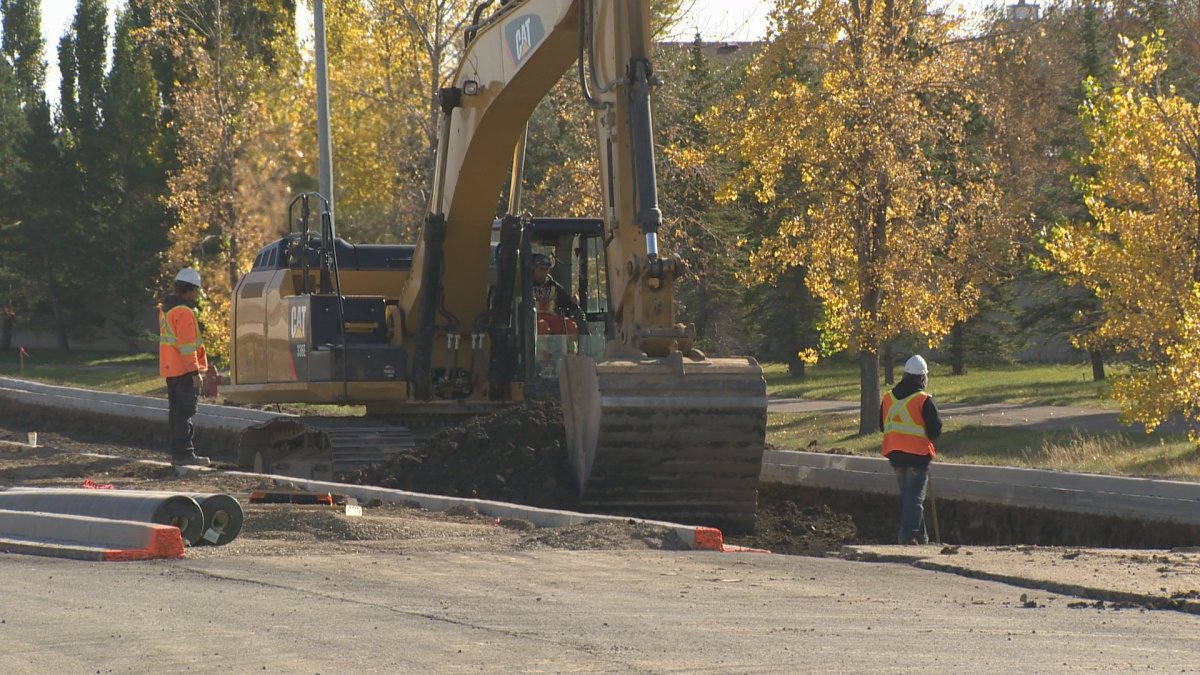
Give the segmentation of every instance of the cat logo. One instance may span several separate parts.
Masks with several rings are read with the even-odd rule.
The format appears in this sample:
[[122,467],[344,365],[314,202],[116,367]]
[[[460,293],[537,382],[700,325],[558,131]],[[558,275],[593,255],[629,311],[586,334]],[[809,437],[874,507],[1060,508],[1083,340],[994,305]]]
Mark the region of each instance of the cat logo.
[[291,307],[289,336],[293,340],[305,340],[306,334],[307,306],[303,305],[295,305]]
[[545,31],[540,17],[536,15],[526,15],[517,17],[505,26],[506,46],[510,62],[515,66],[521,65],[535,49],[546,37]]

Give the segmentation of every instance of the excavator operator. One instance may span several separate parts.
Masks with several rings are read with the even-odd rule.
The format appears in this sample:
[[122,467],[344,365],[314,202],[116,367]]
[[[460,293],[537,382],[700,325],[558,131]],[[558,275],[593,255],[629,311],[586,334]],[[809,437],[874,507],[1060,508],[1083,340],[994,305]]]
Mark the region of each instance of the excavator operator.
[[532,284],[537,316],[537,333],[541,335],[568,335],[574,340],[578,338],[578,322],[571,316],[579,316],[582,312],[577,300],[549,274],[551,260],[546,254],[533,254],[533,273]]

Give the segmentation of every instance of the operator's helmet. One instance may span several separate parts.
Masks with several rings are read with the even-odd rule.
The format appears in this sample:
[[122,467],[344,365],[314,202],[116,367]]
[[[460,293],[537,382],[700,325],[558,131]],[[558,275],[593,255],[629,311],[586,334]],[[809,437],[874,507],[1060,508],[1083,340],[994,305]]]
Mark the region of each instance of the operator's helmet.
[[536,253],[532,257],[532,265],[535,267],[543,267],[547,268],[551,267],[551,262],[550,257],[544,254]]

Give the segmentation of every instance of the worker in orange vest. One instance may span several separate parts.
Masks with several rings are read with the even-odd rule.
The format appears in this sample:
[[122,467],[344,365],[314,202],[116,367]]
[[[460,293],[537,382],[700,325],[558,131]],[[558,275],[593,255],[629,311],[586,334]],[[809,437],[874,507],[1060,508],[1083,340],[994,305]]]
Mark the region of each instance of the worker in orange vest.
[[208,363],[196,310],[196,302],[201,293],[201,277],[195,269],[183,268],[175,277],[173,294],[167,297],[159,307],[160,342],[159,347],[160,375],[166,379],[169,405],[169,422],[170,448],[173,465],[209,465],[209,458],[195,455],[192,419],[197,411],[199,394],[202,384],[202,374],[208,371]]
[[906,363],[902,380],[889,392],[884,395],[881,406],[881,426],[883,433],[882,454],[887,457],[897,477],[901,496],[901,511],[900,526],[897,537],[899,544],[927,544],[929,540],[924,521],[923,505],[928,484],[928,467],[935,454],[934,441],[941,435],[942,423],[932,396],[924,391],[927,385],[928,369],[926,361],[919,355],[914,355]]

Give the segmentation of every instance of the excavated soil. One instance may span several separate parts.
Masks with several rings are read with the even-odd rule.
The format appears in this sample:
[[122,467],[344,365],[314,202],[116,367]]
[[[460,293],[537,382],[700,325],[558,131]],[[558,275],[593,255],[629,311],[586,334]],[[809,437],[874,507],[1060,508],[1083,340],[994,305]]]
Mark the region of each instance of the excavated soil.
[[[540,507],[573,510],[578,502],[569,465],[560,406],[555,402],[529,402],[443,430],[387,464],[358,473],[352,482],[421,492],[513,502]],[[863,539],[852,517],[824,506],[800,505],[785,494],[765,487],[761,494],[755,533],[730,538],[730,543],[782,553],[821,556],[836,553],[847,543],[886,543],[887,533]]]
[[482,417],[473,418],[418,442],[415,448],[397,456],[387,464],[364,470],[353,476],[351,482],[404,490],[517,503],[543,508],[574,509],[577,500],[570,471],[560,408],[556,402],[530,402]]

